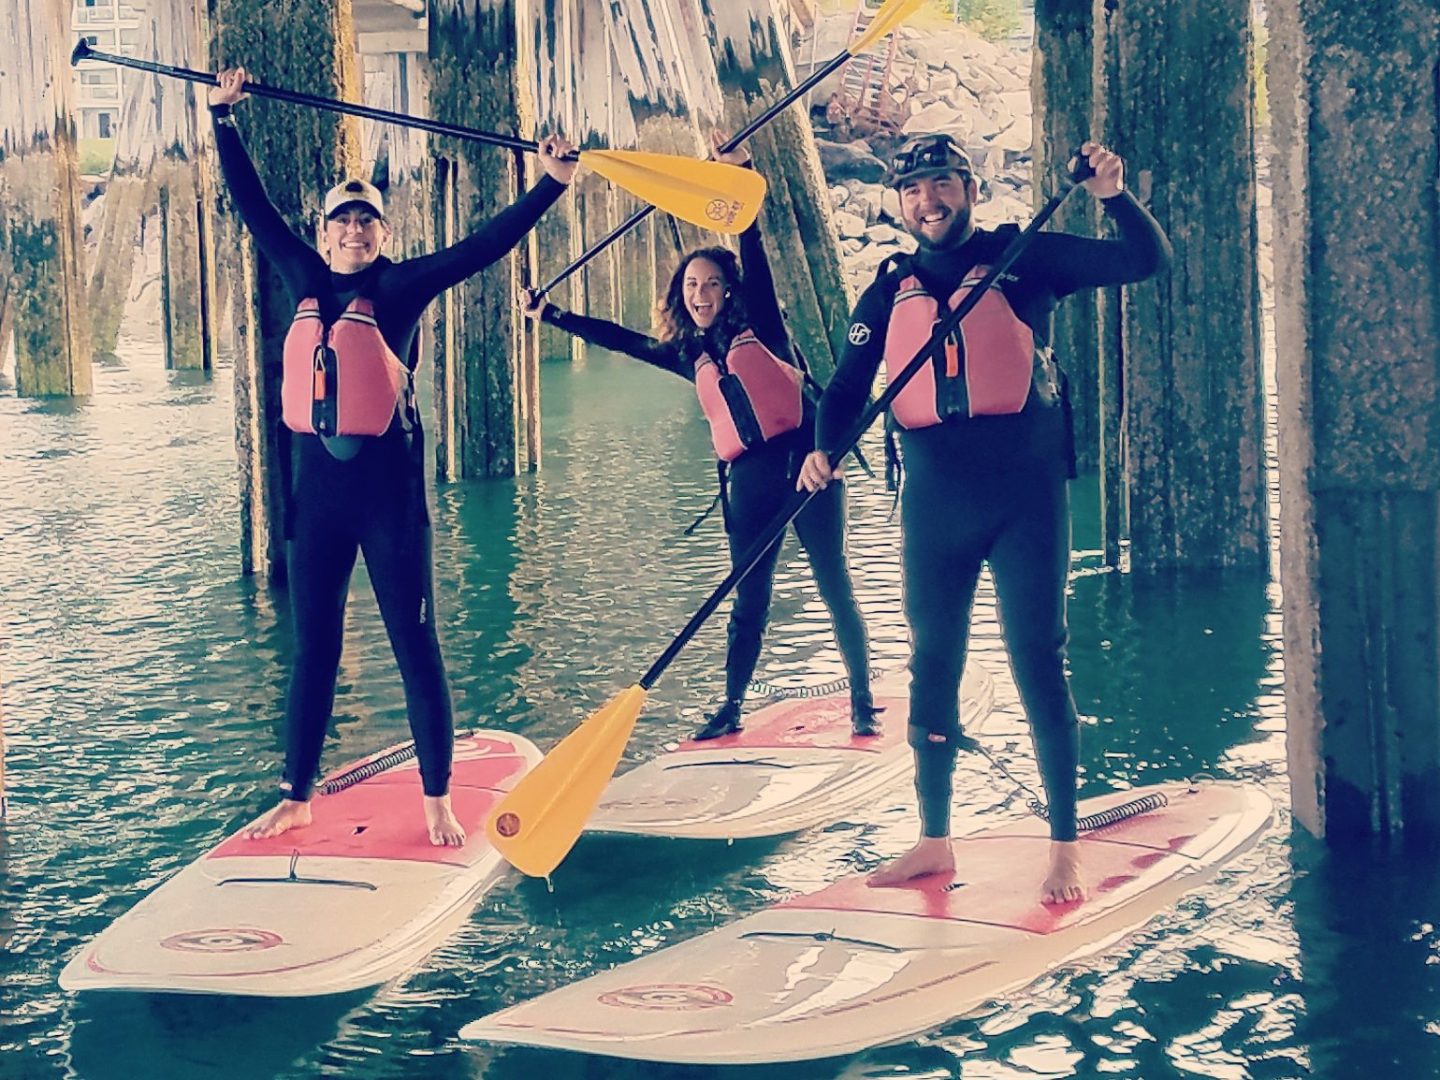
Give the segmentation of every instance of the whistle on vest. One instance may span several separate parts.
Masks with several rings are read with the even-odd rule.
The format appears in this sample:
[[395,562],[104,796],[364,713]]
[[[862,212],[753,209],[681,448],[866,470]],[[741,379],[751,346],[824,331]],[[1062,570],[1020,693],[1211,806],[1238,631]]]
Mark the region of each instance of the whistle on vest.
[[323,402],[327,396],[327,374],[332,366],[331,359],[334,355],[332,350],[327,346],[323,344],[316,348],[314,355],[312,380],[313,400],[317,402]]
[[948,378],[957,378],[960,372],[959,362],[960,356],[960,346],[958,338],[958,331],[952,331],[944,340],[945,373]]
[[327,344],[322,343],[316,348],[313,359],[312,378],[312,426],[317,433],[326,433],[330,430],[329,412],[326,408],[330,375],[336,370],[337,358],[333,349]]

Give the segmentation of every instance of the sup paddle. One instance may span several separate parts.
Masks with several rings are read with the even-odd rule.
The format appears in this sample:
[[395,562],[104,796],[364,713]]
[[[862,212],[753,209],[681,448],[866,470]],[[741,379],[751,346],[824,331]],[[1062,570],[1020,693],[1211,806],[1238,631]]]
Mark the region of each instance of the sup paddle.
[[[755,219],[767,188],[764,178],[753,170],[716,162],[648,152],[595,149],[577,151],[574,158],[632,194],[691,224],[726,234],[741,234]],[[531,153],[539,151],[537,142],[499,133],[494,133],[247,81],[242,89],[254,95]],[[215,74],[99,51],[82,38],[71,54],[72,65],[86,60],[99,61],[211,86],[218,84]]]
[[[531,876],[547,876],[573,847],[615,769],[632,732],[649,690],[696,632],[813,497],[814,492],[797,491],[757,541],[734,563],[734,567],[636,684],[621,691],[560,742],[497,805],[486,826],[493,846],[516,868]],[[952,312],[938,322],[928,340],[835,447],[826,449],[830,462],[838,462],[849,452],[948,336],[1014,262],[1074,189],[1093,174],[1086,158],[1076,153],[1077,166],[1066,184],[1056,191],[1028,226],[1013,239],[985,275]]]
[[[876,13],[865,33],[776,102],[720,147],[719,152],[726,153],[738,147],[788,107],[841,66],[882,38],[922,6],[925,0],[888,0]],[[544,285],[534,292],[537,299],[543,297],[574,273],[583,267],[649,216],[659,203],[642,207]]]

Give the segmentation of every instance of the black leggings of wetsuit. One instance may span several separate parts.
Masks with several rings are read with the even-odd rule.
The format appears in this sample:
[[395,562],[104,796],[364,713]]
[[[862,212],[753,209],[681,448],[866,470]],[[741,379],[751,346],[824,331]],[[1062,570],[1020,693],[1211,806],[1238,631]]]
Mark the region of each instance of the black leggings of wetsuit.
[[425,795],[438,796],[447,793],[453,754],[453,716],[434,614],[431,532],[426,508],[420,432],[401,433],[398,421],[384,437],[366,440],[358,456],[346,462],[328,454],[316,435],[294,435],[298,439],[290,561],[290,591],[296,646],[287,705],[285,797],[304,801],[311,793],[332,708],[341,651],[345,606],[357,552],[362,554],[403,682],[411,731],[416,743]]
[[[818,591],[831,616],[836,637],[851,683],[852,698],[869,695],[868,647],[865,627],[854,595],[847,566],[845,540],[845,505],[843,485],[835,484],[814,496],[792,524],[810,563]],[[726,522],[732,565],[754,546],[794,493],[799,464],[812,443],[809,427],[745,451],[729,468]],[[728,651],[726,663],[726,698],[741,702],[757,664],[771,600],[774,573],[784,537],[775,542],[737,586],[728,628]]]
[[903,513],[905,610],[912,634],[910,740],[916,754],[916,781],[924,836],[948,836],[956,742],[959,735],[958,693],[965,660],[972,604],[982,562],[990,564],[998,603],[1002,634],[1027,718],[1048,801],[1051,836],[1057,840],[1074,840],[1079,739],[1076,711],[1065,673],[1066,643],[1065,588],[1070,556],[1068,493],[1064,474],[1047,463],[1012,471],[962,470],[930,464],[922,455],[907,454]]

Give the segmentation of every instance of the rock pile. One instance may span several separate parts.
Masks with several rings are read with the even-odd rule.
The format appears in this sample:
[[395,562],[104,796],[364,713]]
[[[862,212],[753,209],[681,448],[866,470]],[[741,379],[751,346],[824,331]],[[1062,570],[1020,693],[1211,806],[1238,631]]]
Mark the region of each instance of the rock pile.
[[818,86],[812,99],[816,140],[830,192],[848,275],[857,292],[870,282],[878,264],[895,251],[914,247],[901,222],[897,195],[882,185],[888,157],[906,136],[941,131],[954,136],[972,158],[982,193],[975,220],[984,227],[1007,221],[1025,222],[1032,216],[1031,179],[1030,35],[996,44],[961,26],[932,31],[906,28],[889,80],[891,122],[878,128],[861,118],[840,120],[824,115],[832,93],[841,90],[840,74]]

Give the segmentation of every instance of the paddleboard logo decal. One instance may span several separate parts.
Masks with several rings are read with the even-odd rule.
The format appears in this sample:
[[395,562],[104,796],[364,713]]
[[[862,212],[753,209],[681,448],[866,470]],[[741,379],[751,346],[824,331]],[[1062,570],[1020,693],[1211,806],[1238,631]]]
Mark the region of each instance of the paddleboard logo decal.
[[265,930],[246,928],[215,928],[187,931],[173,935],[162,940],[162,947],[176,951],[206,953],[229,953],[266,950],[283,944],[284,940],[280,935]]
[[871,330],[866,324],[860,323],[851,324],[847,337],[850,344],[857,347],[862,346],[870,340],[871,334]]
[[597,999],[600,1004],[613,1007],[653,1011],[694,1011],[727,1006],[734,1002],[733,994],[719,987],[697,984],[650,984],[623,988],[600,995]]
[[495,822],[495,830],[501,837],[511,838],[518,834],[521,828],[519,816],[512,812],[507,812],[499,816]]

